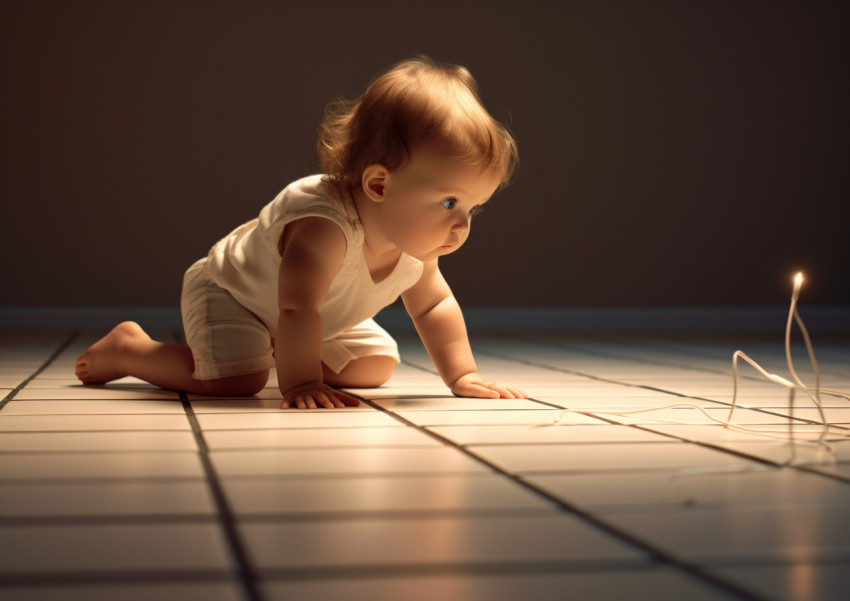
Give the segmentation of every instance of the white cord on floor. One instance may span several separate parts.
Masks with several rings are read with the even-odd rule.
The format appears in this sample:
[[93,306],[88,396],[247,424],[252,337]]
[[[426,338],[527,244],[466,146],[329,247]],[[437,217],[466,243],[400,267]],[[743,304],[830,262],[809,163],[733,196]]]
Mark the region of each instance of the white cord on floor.
[[[797,303],[803,275],[799,272],[794,279],[794,285],[785,333],[786,362],[793,382],[773,373],[769,373],[741,350],[734,351],[732,360],[733,376],[733,397],[727,419],[723,420],[712,416],[699,405],[692,403],[678,403],[654,408],[626,411],[580,411],[585,413],[625,417],[630,415],[684,407],[696,409],[712,421],[730,429],[779,439],[789,443],[790,456],[777,467],[792,465],[810,465],[810,463],[795,463],[797,455],[796,444],[814,444],[827,451],[833,464],[838,461],[832,444],[850,440],[850,432],[844,429],[838,430],[827,421],[820,398],[822,394],[850,400],[850,394],[840,391],[820,388],[820,372],[809,334],[797,310]],[[734,423],[731,418],[737,405],[738,387],[738,358],[743,359],[767,379],[789,389],[788,430],[753,428]],[[816,407],[820,417],[821,431],[815,441],[798,441],[794,428],[794,399],[796,390],[803,390]],[[792,324],[796,321],[802,333],[815,377],[815,385],[813,390],[804,384],[797,374],[792,361],[790,342]],[[691,475],[716,472],[749,471],[760,469],[747,466],[733,466],[728,469],[708,468],[690,468],[676,473]],[[580,413],[572,409],[563,409],[556,419],[531,426],[533,428],[559,425],[566,413]],[[838,436],[840,440],[825,441],[827,434]],[[667,420],[650,420],[662,423],[680,423]]]

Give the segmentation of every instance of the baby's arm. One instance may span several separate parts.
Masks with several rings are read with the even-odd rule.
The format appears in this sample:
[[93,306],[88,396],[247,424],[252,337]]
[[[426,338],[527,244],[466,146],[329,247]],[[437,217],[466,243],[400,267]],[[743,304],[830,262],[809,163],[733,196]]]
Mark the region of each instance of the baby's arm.
[[283,395],[282,409],[294,406],[299,408],[336,407],[360,404],[357,400],[328,386],[323,383],[320,353],[322,337],[322,326],[320,310],[325,300],[332,281],[342,263],[346,249],[346,240],[338,225],[326,219],[315,217],[309,217],[288,224],[281,238],[281,261],[278,280],[278,301],[280,310],[276,335],[275,357],[280,391]]
[[423,274],[418,283],[402,294],[402,298],[424,344],[441,377],[455,395],[459,396],[493,398],[524,398],[528,396],[516,389],[491,382],[478,375],[461,310],[448,285],[442,275],[435,260],[425,264]]

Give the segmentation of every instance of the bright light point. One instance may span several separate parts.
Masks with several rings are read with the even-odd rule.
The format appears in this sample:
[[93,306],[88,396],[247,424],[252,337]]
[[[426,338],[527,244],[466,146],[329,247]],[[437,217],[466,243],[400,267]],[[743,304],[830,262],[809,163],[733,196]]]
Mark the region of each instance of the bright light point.
[[794,278],[794,282],[797,286],[801,284],[803,280],[803,276],[802,272],[798,272]]

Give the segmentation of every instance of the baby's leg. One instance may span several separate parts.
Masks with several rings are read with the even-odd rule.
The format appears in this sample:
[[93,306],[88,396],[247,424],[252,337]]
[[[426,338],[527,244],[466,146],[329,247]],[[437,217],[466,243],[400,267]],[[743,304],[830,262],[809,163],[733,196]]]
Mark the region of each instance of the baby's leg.
[[369,319],[341,333],[336,338],[323,342],[322,353],[323,382],[336,387],[369,388],[379,387],[389,380],[399,360],[397,344],[393,338],[373,320]]
[[197,380],[193,378],[194,362],[192,353],[188,345],[158,342],[150,338],[139,325],[133,322],[122,322],[78,358],[75,367],[76,376],[85,384],[101,384],[127,376],[133,376],[163,388],[200,394],[251,396],[263,388],[268,379],[269,371],[212,380]]
[[322,364],[324,382],[332,386],[340,388],[376,388],[386,383],[390,378],[395,368],[397,362],[393,357],[382,355],[373,355],[351,360],[339,373],[335,373],[326,364]]

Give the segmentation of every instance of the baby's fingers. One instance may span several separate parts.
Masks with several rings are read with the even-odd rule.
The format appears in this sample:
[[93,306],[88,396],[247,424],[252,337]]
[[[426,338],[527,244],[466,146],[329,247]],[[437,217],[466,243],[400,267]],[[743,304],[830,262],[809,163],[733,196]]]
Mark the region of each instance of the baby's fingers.
[[528,398],[528,394],[520,390],[507,386],[500,386],[499,390],[502,397],[503,398],[523,399]]
[[341,403],[338,407],[351,406],[355,407],[360,405],[360,400],[336,389],[334,392],[337,400]]
[[483,398],[499,398],[500,394],[499,392],[481,383],[475,382],[456,387],[453,391],[455,395],[462,397]]
[[316,404],[324,408],[331,409],[338,405],[333,394],[322,392],[316,393]]

